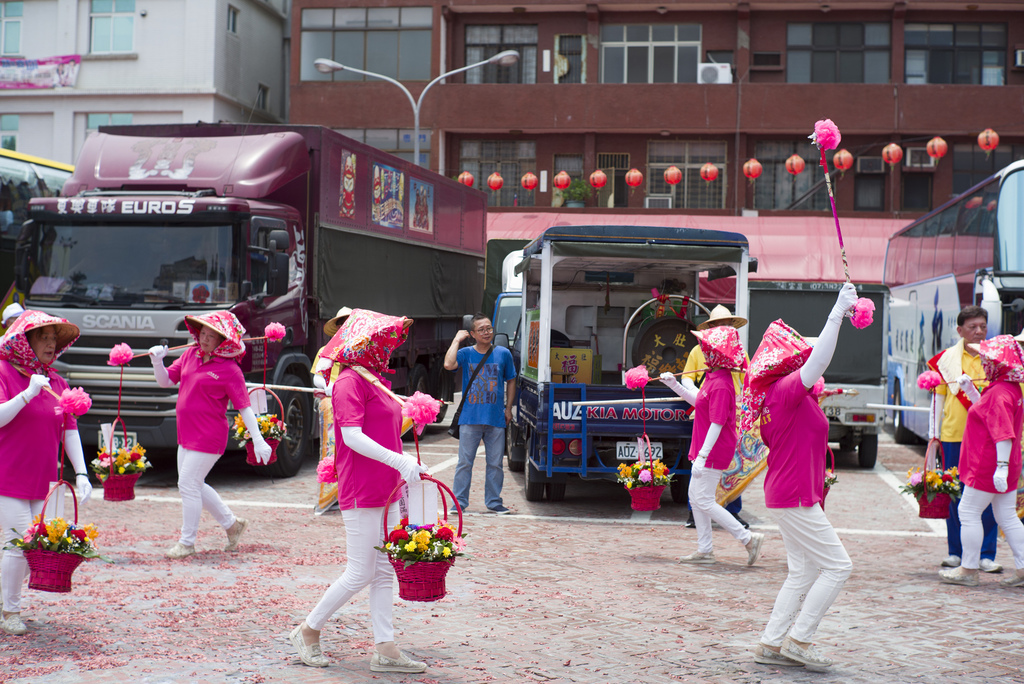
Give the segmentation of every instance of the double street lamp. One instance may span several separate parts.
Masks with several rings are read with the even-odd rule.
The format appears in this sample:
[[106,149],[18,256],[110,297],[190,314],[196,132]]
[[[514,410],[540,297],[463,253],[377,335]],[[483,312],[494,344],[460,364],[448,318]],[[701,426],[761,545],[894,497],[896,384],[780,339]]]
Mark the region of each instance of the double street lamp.
[[420,108],[424,97],[433,85],[450,76],[477,68],[492,64],[504,67],[510,66],[516,63],[520,56],[516,50],[507,50],[498,53],[486,60],[446,72],[429,82],[420,94],[418,100],[415,100],[409,90],[401,83],[395,79],[385,75],[356,68],[342,64],[326,58],[319,58],[314,61],[315,68],[322,73],[331,73],[337,71],[347,71],[387,81],[399,87],[405,94],[413,108],[414,118],[414,163],[420,166],[420,150],[419,127]]

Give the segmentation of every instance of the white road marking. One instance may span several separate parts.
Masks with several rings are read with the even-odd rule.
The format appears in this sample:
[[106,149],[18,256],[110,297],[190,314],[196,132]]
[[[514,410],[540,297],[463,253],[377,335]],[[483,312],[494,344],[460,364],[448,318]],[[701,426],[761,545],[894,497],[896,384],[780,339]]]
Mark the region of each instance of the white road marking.
[[[883,466],[876,463],[875,474],[885,483],[898,493],[903,503],[916,513],[920,510],[915,500],[909,494],[905,494],[899,490],[905,484],[891,472]],[[928,536],[939,536],[943,537],[947,536],[945,520],[922,518],[921,519],[933,532]]]

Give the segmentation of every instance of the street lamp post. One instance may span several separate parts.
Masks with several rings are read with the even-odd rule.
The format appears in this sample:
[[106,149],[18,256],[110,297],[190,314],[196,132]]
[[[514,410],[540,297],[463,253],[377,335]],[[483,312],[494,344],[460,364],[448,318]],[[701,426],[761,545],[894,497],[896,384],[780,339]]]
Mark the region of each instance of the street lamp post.
[[315,68],[322,73],[331,73],[335,71],[347,71],[384,80],[397,86],[404,92],[412,107],[414,115],[414,163],[420,166],[420,155],[419,126],[420,108],[424,97],[433,85],[450,76],[490,64],[496,64],[500,66],[510,66],[518,61],[519,53],[514,50],[507,50],[498,53],[487,60],[452,70],[442,74],[429,82],[420,94],[418,100],[415,100],[409,90],[401,83],[395,79],[385,75],[352,67],[324,58],[319,58],[314,61]]

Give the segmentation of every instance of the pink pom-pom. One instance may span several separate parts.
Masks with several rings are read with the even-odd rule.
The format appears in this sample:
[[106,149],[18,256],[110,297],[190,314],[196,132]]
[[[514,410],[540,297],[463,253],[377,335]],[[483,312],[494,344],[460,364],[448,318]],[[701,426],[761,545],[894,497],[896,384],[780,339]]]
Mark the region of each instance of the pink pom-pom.
[[852,317],[852,324],[859,329],[863,329],[871,325],[873,321],[873,313],[875,309],[874,303],[869,298],[859,298],[854,307],[854,313]]
[[935,371],[929,370],[920,374],[917,380],[918,387],[925,390],[931,390],[943,383],[942,375]]
[[625,372],[625,378],[626,386],[631,389],[643,389],[650,380],[646,366],[640,365]]
[[814,397],[819,397],[823,391],[825,386],[825,380],[820,376],[813,386],[811,391]]
[[824,119],[816,122],[814,126],[814,132],[813,139],[816,145],[822,150],[836,149],[841,141],[841,135],[839,130],[835,124],[829,119]]
[[335,465],[335,458],[332,456],[320,460],[317,467],[317,479],[319,483],[330,484],[338,481],[337,473]]
[[273,322],[268,324],[265,328],[264,334],[269,341],[277,341],[284,338],[286,334],[286,328],[281,323]]
[[416,427],[417,434],[421,434],[425,426],[435,421],[440,409],[441,402],[426,394],[418,391],[406,399],[402,411],[403,417],[412,419]]
[[81,416],[88,412],[92,404],[91,397],[81,388],[65,389],[60,396],[60,406],[65,413],[70,413],[75,416]]
[[124,342],[113,347],[110,352],[108,360],[108,365],[113,366],[119,366],[126,365],[133,359],[133,352],[130,346]]

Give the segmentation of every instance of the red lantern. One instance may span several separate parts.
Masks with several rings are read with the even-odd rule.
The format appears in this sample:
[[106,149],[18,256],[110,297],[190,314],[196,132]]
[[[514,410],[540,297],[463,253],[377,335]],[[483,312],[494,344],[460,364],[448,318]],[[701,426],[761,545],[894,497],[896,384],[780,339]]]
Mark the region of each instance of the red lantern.
[[643,175],[637,168],[632,168],[625,174],[625,181],[628,186],[632,188],[637,187],[643,183]]
[[705,163],[700,170],[700,175],[702,179],[709,183],[718,177],[718,167],[711,163]]
[[606,185],[607,181],[607,175],[601,170],[599,169],[590,174],[589,181],[593,188],[600,189]]
[[988,128],[981,132],[978,137],[978,145],[988,154],[998,146],[1000,139],[998,134],[992,129]]
[[553,177],[552,183],[555,188],[559,190],[564,190],[568,188],[571,183],[571,178],[568,173],[563,170]]
[[521,184],[524,189],[530,191],[535,189],[538,185],[538,177],[531,172],[528,172],[521,177]]
[[948,150],[948,146],[946,142],[943,138],[937,136],[930,139],[926,145],[927,154],[931,157],[937,159],[944,157]]
[[493,191],[497,191],[501,189],[503,185],[503,180],[501,176],[498,172],[494,172],[488,177],[487,182],[489,188]]
[[475,181],[474,177],[469,171],[464,171],[458,175],[458,182],[468,187],[472,187]]
[[899,163],[903,157],[903,150],[897,143],[890,143],[883,148],[882,153],[883,160],[892,167]]
[[675,166],[673,165],[664,170],[664,179],[667,184],[672,185],[680,183],[682,179],[682,172]]
[[788,172],[794,175],[800,174],[805,169],[805,162],[802,157],[797,154],[793,154],[786,160],[785,165]]
[[755,158],[752,158],[743,164],[743,174],[752,182],[762,174],[763,170],[762,164]]
[[854,160],[852,154],[844,148],[837,151],[833,157],[833,163],[835,168],[840,171],[843,172],[850,169],[853,165]]

